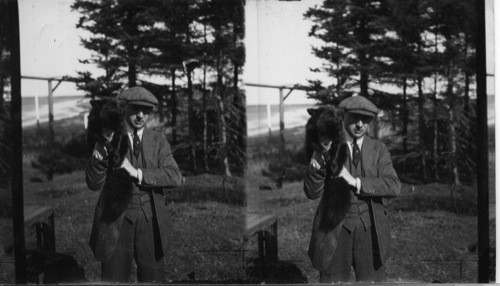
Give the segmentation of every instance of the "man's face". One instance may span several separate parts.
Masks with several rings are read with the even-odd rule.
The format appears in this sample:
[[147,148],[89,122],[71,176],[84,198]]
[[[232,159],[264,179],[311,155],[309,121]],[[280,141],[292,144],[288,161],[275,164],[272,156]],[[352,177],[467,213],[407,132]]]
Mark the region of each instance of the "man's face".
[[368,130],[368,127],[374,117],[370,116],[359,114],[347,112],[344,117],[344,126],[346,130],[353,138],[354,139],[358,139],[363,137]]
[[153,107],[147,107],[147,106],[127,104],[125,108],[125,116],[128,123],[132,128],[137,129],[141,129],[145,126],[149,119],[153,111]]

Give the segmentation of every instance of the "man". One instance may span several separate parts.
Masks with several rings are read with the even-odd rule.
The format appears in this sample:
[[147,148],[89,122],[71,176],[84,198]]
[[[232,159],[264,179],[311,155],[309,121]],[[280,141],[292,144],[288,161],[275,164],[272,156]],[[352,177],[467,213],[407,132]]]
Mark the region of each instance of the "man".
[[[384,277],[384,263],[388,257],[390,234],[389,223],[384,205],[384,199],[400,194],[401,184],[393,167],[389,152],[383,143],[366,136],[369,125],[377,114],[378,110],[374,104],[362,96],[354,96],[343,100],[338,106],[344,110],[343,122],[348,155],[339,176],[345,180],[350,189],[350,202],[347,213],[341,222],[332,229],[326,230],[320,227],[324,209],[327,208],[323,194],[326,176],[326,166],[319,152],[314,153],[304,179],[304,190],[307,197],[311,199],[322,197],[315,216],[309,250],[309,254],[314,268],[320,271],[320,282],[325,283],[350,281],[351,265],[356,275],[356,281],[382,281]],[[330,142],[323,142],[322,146],[327,150],[330,146]]]
[[[171,231],[169,224],[169,216],[163,192],[164,188],[171,188],[180,186],[182,179],[181,173],[174,159],[166,135],[147,129],[146,124],[152,116],[153,110],[158,106],[158,101],[154,95],[143,87],[132,87],[121,92],[117,99],[125,101],[124,121],[122,138],[126,144],[123,161],[118,168],[108,165],[111,150],[107,150],[108,144],[96,143],[93,154],[88,163],[86,173],[86,183],[91,190],[102,190],[95,211],[90,244],[96,258],[102,262],[102,281],[128,282],[130,277],[133,258],[137,265],[137,281],[142,282],[165,282],[163,256],[169,243],[168,235]],[[103,136],[110,141],[114,135],[104,131]]]

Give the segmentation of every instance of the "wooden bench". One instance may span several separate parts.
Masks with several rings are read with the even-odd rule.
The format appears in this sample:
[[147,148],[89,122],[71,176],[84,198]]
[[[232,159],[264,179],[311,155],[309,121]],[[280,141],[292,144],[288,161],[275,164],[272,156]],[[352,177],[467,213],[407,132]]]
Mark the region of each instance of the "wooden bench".
[[[34,228],[36,236],[36,249],[32,250],[27,250],[25,254],[27,259],[26,264],[27,282],[40,284],[43,283],[45,258],[47,254],[55,253],[55,231],[54,212],[51,207],[43,206],[25,206],[23,211],[24,215],[24,228],[29,229]],[[14,245],[13,243],[6,248],[6,252],[10,254],[14,249]]]
[[247,214],[246,219],[245,234],[246,239],[256,234],[258,235],[259,269],[259,273],[261,277],[265,277],[266,275],[265,271],[266,267],[269,263],[276,263],[278,260],[278,243],[277,222],[277,218],[275,215]]
[[42,207],[28,206],[24,208],[24,220],[25,228],[35,227],[36,231],[37,250],[45,252],[55,252],[55,233],[54,212],[51,207],[44,206]]
[[29,206],[24,207],[24,226],[26,229],[35,228],[36,238],[36,248],[35,252],[31,254],[31,258],[27,262],[27,276],[28,283],[33,283],[42,284],[44,280],[44,272],[46,256],[51,253],[55,253],[55,231],[54,212],[51,207],[43,206],[41,207]]

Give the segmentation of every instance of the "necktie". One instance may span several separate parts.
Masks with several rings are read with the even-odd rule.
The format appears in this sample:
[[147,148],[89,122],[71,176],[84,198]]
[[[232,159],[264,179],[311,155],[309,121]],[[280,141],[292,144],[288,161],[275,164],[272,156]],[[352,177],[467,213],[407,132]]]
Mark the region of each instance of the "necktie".
[[139,155],[141,150],[141,142],[136,129],[134,132],[133,137],[133,152],[136,158],[138,158]]
[[356,168],[361,158],[361,152],[359,147],[355,139],[353,142],[353,163]]

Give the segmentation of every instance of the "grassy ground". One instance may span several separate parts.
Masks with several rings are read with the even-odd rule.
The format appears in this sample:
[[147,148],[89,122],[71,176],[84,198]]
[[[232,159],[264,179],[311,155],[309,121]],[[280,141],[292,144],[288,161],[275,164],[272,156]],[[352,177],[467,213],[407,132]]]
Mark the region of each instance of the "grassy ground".
[[[477,191],[473,180],[469,184],[458,188],[442,183],[418,185],[403,184],[401,196],[391,200],[388,207],[391,224],[391,257],[387,263],[387,280],[391,282],[405,282],[428,283],[436,282],[451,283],[473,283],[477,281],[477,255],[476,251],[477,235]],[[285,273],[278,271],[270,275],[265,282],[310,283],[318,283],[319,273],[312,268],[307,253],[313,218],[319,200],[312,201],[305,198],[301,181],[284,182],[282,190],[275,187],[277,174],[269,171],[276,162],[284,159],[279,156],[271,157],[273,147],[260,148],[262,144],[274,144],[276,139],[252,138],[249,144],[249,159],[247,176],[247,196],[249,212],[262,213],[273,213],[278,216],[279,258],[289,271]],[[297,129],[286,133],[287,148],[296,151],[300,149],[300,141],[304,134]],[[490,214],[494,207],[495,184],[494,179],[494,145],[492,146],[490,164]],[[490,222],[490,246],[495,247],[495,222],[493,218]]]
[[[241,236],[244,218],[243,209],[244,193],[237,190],[239,182],[228,188],[230,203],[224,193],[221,180],[215,175],[203,175],[196,177],[189,177],[184,188],[169,192],[170,205],[174,219],[174,235],[176,239],[171,246],[172,250],[166,261],[166,274],[168,279],[175,282],[190,281],[237,281],[245,278],[244,264],[241,258],[244,242]],[[88,241],[95,204],[98,198],[98,193],[89,191],[84,182],[84,172],[80,171],[55,177],[53,182],[33,183],[29,181],[29,177],[38,175],[37,171],[25,170],[25,206],[31,205],[38,206],[47,205],[54,208],[56,229],[56,251],[72,255],[84,269],[88,281],[95,282],[100,280],[100,264],[94,258],[88,245]],[[0,283],[13,283],[13,264],[2,263],[2,275]],[[34,248],[34,229],[26,232],[27,248]],[[2,218],[4,228],[2,234],[11,233],[10,220]],[[3,254],[2,262],[11,261],[12,255]],[[12,241],[3,235],[3,246]]]
[[[318,272],[312,268],[307,253],[313,215],[319,202],[308,200],[303,193],[300,167],[287,170],[285,177],[292,181],[285,181],[281,189],[276,188],[276,174],[272,169],[276,162],[276,139],[249,138],[247,176],[224,182],[220,176],[204,174],[187,178],[184,188],[168,192],[170,205],[175,222],[174,234],[177,239],[173,242],[172,250],[166,260],[166,274],[169,281],[181,283],[226,282],[260,282],[249,265],[257,255],[257,244],[256,237],[244,239],[242,235],[246,213],[275,213],[278,217],[278,246],[280,263],[267,276],[266,283],[318,283]],[[477,255],[473,250],[477,239],[476,188],[472,185],[453,190],[453,200],[451,186],[444,184],[412,185],[404,184],[401,196],[392,200],[388,207],[392,226],[392,256],[387,263],[387,276],[389,281],[427,283],[439,281],[449,283],[475,282],[477,278]],[[25,148],[24,167],[24,189],[25,205],[49,205],[55,209],[57,252],[69,254],[84,268],[87,282],[99,282],[100,265],[93,257],[88,244],[92,217],[98,194],[90,191],[85,187],[83,171],[79,170],[69,173],[56,175],[52,182],[45,181],[45,173],[30,167],[38,148],[43,148],[43,143],[35,148]],[[1,192],[2,210],[0,220],[0,284],[14,283],[13,255],[3,252],[11,242],[12,222],[8,210],[9,193],[5,190]],[[303,129],[295,128],[286,132],[287,149],[296,154],[301,147]],[[82,123],[75,118],[72,124],[67,122],[56,124],[55,133],[62,139],[72,134],[67,128]],[[26,237],[28,248],[34,248],[34,230],[27,230]],[[490,197],[493,208],[495,185],[490,175]],[[37,141],[34,133],[27,131],[24,138],[32,143]],[[490,169],[494,170],[495,161],[490,160]],[[300,161],[300,156],[295,156],[291,161]],[[495,233],[493,220],[491,234]],[[32,182],[36,178],[43,182]],[[491,158],[494,158],[494,144]]]
[[[165,271],[168,281],[178,283],[222,282],[230,283],[247,280],[244,259],[246,243],[243,238],[245,194],[243,178],[239,177],[223,181],[221,176],[208,174],[201,175],[186,177],[186,184],[181,188],[168,191],[167,196],[174,222],[174,240],[170,248],[171,250],[165,261]],[[100,264],[93,256],[88,243],[94,209],[99,194],[86,188],[84,171],[77,168],[73,172],[55,175],[53,181],[47,181],[43,170],[33,168],[31,163],[45,147],[44,142],[37,142],[36,129],[27,129],[23,134],[25,139],[23,180],[25,206],[50,206],[55,210],[56,252],[71,255],[84,270],[86,282],[100,282]],[[9,252],[8,246],[12,244],[12,211],[5,211],[0,218],[0,242],[1,246],[0,257],[0,284],[14,283],[14,267],[13,254]],[[82,133],[82,123],[77,118],[64,122],[56,122],[55,131],[57,141]],[[35,249],[35,229],[28,229],[25,234],[27,249]],[[10,209],[10,192],[2,189],[2,208]],[[46,136],[45,132],[41,131],[41,136]]]
[[[478,256],[468,249],[477,239],[477,219],[475,215],[475,190],[471,188],[464,188],[455,195],[456,209],[449,197],[449,186],[437,184],[417,186],[404,185],[401,196],[393,200],[389,206],[392,229],[392,256],[387,265],[387,279],[392,282],[408,282],[429,283],[436,281],[449,283],[474,282],[477,278],[477,261],[472,261]],[[254,212],[278,214],[279,256],[281,261],[293,263],[300,271],[300,275],[294,275],[295,280],[286,282],[299,282],[305,277],[309,283],[318,283],[318,272],[311,268],[307,252],[313,217],[319,201],[310,201],[304,196],[301,182],[285,183],[283,189],[259,190],[258,185],[249,185],[248,192],[249,208]],[[265,182],[266,178],[259,180],[256,174],[250,182]],[[274,282],[275,276],[267,282]],[[460,268],[460,259],[464,260]]]

